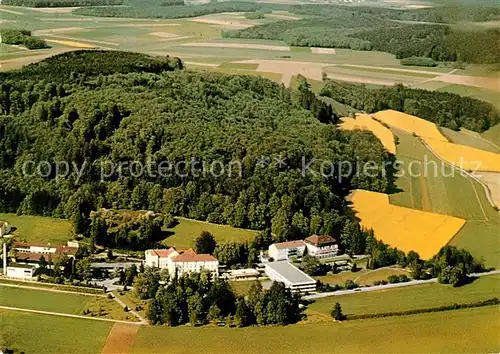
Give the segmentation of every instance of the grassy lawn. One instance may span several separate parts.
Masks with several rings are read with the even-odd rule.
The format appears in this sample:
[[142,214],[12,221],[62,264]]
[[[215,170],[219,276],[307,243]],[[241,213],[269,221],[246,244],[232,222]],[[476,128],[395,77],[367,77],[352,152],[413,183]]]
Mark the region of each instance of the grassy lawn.
[[247,281],[246,280],[244,281],[230,281],[230,284],[233,289],[237,295],[244,296],[248,294],[250,287],[255,280],[251,280]]
[[179,224],[169,230],[173,232],[174,234],[163,241],[163,244],[180,248],[188,248],[193,247],[193,242],[195,238],[199,236],[202,231],[207,231],[213,234],[219,244],[228,241],[243,242],[252,240],[258,232],[257,231],[234,228],[230,226],[224,225],[213,224],[205,222],[182,218],[178,218]]
[[6,221],[16,229],[13,233],[19,241],[59,244],[65,244],[71,237],[73,229],[71,222],[67,220],[35,216],[26,216],[24,215],[18,216],[14,214],[6,214],[0,213],[0,220]]
[[[135,321],[135,317],[125,312],[114,300],[100,296],[88,296],[76,294],[60,293],[48,291],[8,287],[0,286],[0,305],[4,306],[21,308],[78,315],[83,315],[83,309],[90,310],[94,316],[105,318]],[[99,310],[101,311],[99,316]]]
[[[140,300],[133,295],[132,291],[130,291],[124,292],[124,295],[120,295],[120,291],[114,291],[113,294],[118,298],[124,302],[130,309],[136,311],[140,316],[144,318],[146,318],[146,312],[148,301],[142,300]],[[137,312],[135,309],[138,305],[142,306],[144,310],[138,310]]]
[[141,327],[134,345],[133,353],[257,353],[269,352],[271,347],[273,353],[332,353],[336,352],[363,353],[397,353],[406,352],[410,353],[435,352],[446,353],[469,352],[498,352],[500,348],[498,337],[500,329],[498,307],[461,310],[444,313],[434,313],[409,316],[347,322],[341,324],[333,323],[294,325],[283,327],[254,327],[238,329],[207,327],[200,328],[182,327],[177,328],[157,327]]
[[73,353],[77,354],[84,353],[100,353],[103,347],[113,323],[101,321],[96,321],[81,319],[60,317],[49,315],[26,313],[15,311],[1,311],[0,316],[2,327],[0,335],[0,344],[5,345],[12,349],[16,349],[16,352],[35,353],[41,354],[44,353],[50,354],[55,353]]
[[462,96],[467,96],[481,100],[486,101],[491,103],[500,109],[500,103],[498,99],[498,92],[482,88],[474,87],[467,86],[463,85],[452,84],[438,89],[438,91],[453,93],[458,94]]
[[315,315],[319,313],[328,317],[336,302],[341,304],[344,314],[349,315],[356,315],[376,313],[434,307],[445,305],[450,305],[456,303],[466,303],[484,300],[498,296],[500,289],[500,275],[492,275],[479,278],[470,284],[457,288],[437,283],[377,291],[329,297],[320,299],[309,305],[306,312]]
[[[398,191],[390,196],[391,204],[459,217],[467,220],[466,224],[451,241],[451,244],[470,250],[474,256],[485,261],[485,265],[489,267],[497,266],[500,261],[500,242],[497,235],[500,224],[500,215],[490,206],[483,189],[478,183],[466,177],[462,176],[456,170],[453,176],[450,166],[441,167],[441,162],[416,138],[410,135],[394,131],[399,138],[399,145],[397,145],[397,158],[405,164],[401,167],[405,174],[397,179],[396,184]],[[421,166],[416,164],[412,166],[413,176],[408,174],[410,163],[421,161]],[[438,166],[437,173],[434,174],[433,162]],[[428,172],[425,176],[424,169],[427,160]]]
[[0,284],[20,285],[39,288],[44,289],[50,289],[67,291],[87,293],[98,294],[103,294],[104,292],[100,289],[87,288],[70,285],[62,284],[58,284],[46,283],[34,281],[26,281],[18,280],[7,278],[0,278]]
[[347,280],[351,280],[355,281],[359,285],[372,285],[376,281],[387,280],[388,276],[393,275],[399,275],[406,274],[409,278],[409,274],[407,271],[397,268],[379,268],[381,269],[373,270],[361,269],[360,271],[354,272],[346,271],[336,274],[329,274],[325,276],[319,276],[313,277],[318,280],[324,283],[332,285],[344,285]]

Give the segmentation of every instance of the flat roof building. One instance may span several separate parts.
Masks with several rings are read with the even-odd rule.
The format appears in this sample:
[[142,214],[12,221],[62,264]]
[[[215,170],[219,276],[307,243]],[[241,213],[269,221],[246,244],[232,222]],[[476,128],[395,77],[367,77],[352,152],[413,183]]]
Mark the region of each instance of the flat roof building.
[[293,292],[299,292],[304,293],[316,291],[316,280],[311,277],[287,261],[281,261],[279,262],[273,262],[265,263],[265,271],[267,275],[271,280],[281,282]]

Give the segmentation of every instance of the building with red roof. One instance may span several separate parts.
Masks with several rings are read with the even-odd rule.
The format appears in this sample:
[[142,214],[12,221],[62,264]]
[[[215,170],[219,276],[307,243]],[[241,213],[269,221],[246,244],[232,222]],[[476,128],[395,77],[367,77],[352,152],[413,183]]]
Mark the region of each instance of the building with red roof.
[[145,251],[145,263],[150,267],[156,267],[162,269],[168,269],[170,275],[177,273],[179,276],[185,273],[207,271],[211,272],[214,276],[218,276],[219,261],[211,255],[207,254],[198,254],[192,249],[180,249],[178,250],[173,247],[167,249],[151,249]]

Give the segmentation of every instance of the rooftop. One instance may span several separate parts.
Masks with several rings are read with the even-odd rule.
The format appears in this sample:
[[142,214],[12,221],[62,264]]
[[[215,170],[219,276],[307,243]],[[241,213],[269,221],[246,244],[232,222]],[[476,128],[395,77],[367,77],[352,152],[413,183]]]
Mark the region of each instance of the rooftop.
[[317,247],[322,246],[334,244],[338,243],[337,242],[332,236],[328,235],[311,235],[304,240],[305,242],[313,245]]
[[296,240],[294,241],[290,241],[286,242],[276,243],[274,245],[276,248],[281,249],[290,248],[303,247],[306,245],[304,241],[300,240]]
[[179,262],[204,262],[217,261],[216,258],[208,254],[198,254],[192,249],[177,250],[173,247],[167,249],[158,249],[148,250],[147,252],[162,258],[167,258],[171,257],[172,261]]
[[[12,246],[15,249],[24,249],[22,248],[28,249],[31,247],[39,247],[55,249],[55,253],[57,254],[76,255],[77,251],[78,251],[78,247],[72,247],[64,245],[57,244],[57,245],[44,244],[40,243],[18,242],[14,242]],[[39,257],[39,253],[33,252],[38,255],[38,259]],[[27,252],[25,253],[29,253],[31,252]]]
[[281,261],[279,262],[273,262],[265,263],[265,266],[270,268],[279,274],[288,281],[291,285],[298,285],[306,283],[316,283],[316,280],[312,278],[302,271],[287,261]]
[[9,267],[19,268],[28,269],[32,269],[36,268],[32,265],[19,263],[12,263],[7,266]]

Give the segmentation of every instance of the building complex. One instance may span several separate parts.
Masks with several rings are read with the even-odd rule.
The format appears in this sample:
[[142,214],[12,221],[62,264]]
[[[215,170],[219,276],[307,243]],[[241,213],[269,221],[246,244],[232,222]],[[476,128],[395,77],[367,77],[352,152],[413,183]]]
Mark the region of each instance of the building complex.
[[216,258],[208,254],[197,254],[193,249],[177,250],[173,247],[166,249],[152,249],[145,251],[145,264],[150,267],[156,267],[162,269],[168,269],[170,275],[176,274],[180,276],[185,273],[208,271],[214,276],[218,277],[219,273],[219,263]]

